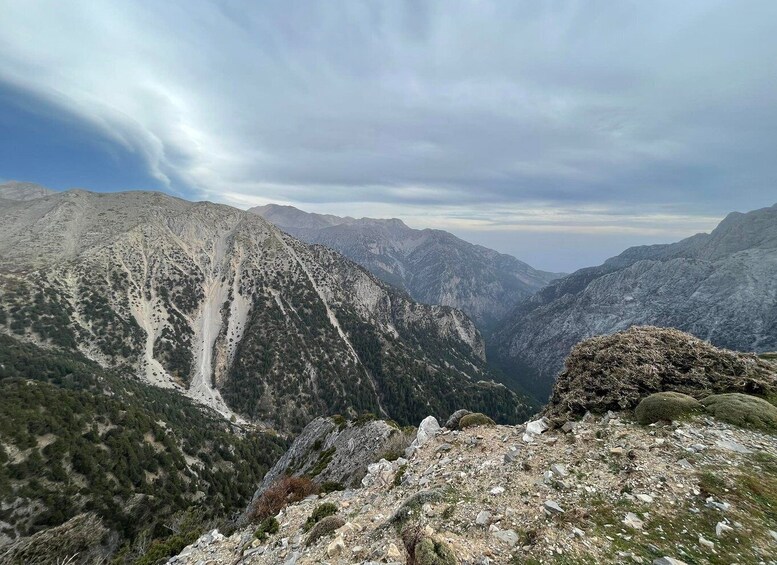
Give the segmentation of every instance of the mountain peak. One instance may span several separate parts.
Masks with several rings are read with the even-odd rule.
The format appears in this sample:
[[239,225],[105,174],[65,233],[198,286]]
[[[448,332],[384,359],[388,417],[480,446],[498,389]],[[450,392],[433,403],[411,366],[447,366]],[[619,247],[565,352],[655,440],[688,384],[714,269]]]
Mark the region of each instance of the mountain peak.
[[41,198],[55,193],[56,192],[43,186],[34,183],[15,181],[11,180],[0,184],[0,199],[16,201],[26,201]]

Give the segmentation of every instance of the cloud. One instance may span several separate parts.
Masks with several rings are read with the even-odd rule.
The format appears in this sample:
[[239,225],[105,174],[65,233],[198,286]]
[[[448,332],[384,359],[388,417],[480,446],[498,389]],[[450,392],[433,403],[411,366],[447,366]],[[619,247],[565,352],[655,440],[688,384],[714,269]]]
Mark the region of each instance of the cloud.
[[555,223],[564,231],[582,222],[631,229],[623,217],[591,218],[586,209],[627,210],[649,222],[668,213],[676,223],[704,224],[728,211],[772,204],[777,184],[777,161],[772,157],[777,122],[777,37],[773,33],[777,4],[770,1],[606,2],[303,2],[29,2],[0,0],[0,80],[46,99],[99,130],[108,140],[142,158],[147,174],[165,186],[186,188],[192,196],[246,205],[252,202],[285,201],[313,209],[358,205],[363,215],[395,210],[439,214],[443,223],[525,221],[499,210],[564,208]]

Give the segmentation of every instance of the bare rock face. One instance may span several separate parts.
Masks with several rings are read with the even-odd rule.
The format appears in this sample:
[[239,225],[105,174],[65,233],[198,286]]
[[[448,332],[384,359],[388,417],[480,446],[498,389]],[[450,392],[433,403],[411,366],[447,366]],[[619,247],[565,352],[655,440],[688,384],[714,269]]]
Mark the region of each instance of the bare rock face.
[[470,244],[445,231],[428,229],[412,229],[397,219],[356,218],[307,213],[292,206],[269,205],[250,209],[297,238],[310,243],[321,244],[336,250],[367,269],[381,279],[407,291],[411,297],[423,303],[447,305],[461,310],[474,320],[481,329],[491,328],[514,305],[561,275],[537,270],[515,258],[478,245]]
[[581,416],[586,412],[601,413],[635,408],[640,401],[651,394],[667,391],[683,393],[699,400],[712,393],[737,392],[766,396],[777,391],[777,366],[752,354],[744,354],[717,348],[688,334],[672,329],[649,327],[634,327],[624,332],[589,339],[575,346],[567,359],[565,369],[558,377],[549,403],[545,411],[546,416],[560,421],[570,416]]
[[46,346],[75,349],[106,366],[126,366],[153,385],[176,388],[227,416],[256,421],[282,431],[298,431],[316,415],[340,413],[353,417],[365,411],[388,416],[402,423],[414,422],[432,411],[444,418],[461,405],[485,411],[501,421],[517,421],[526,411],[519,397],[493,382],[485,365],[483,340],[472,322],[457,309],[416,303],[330,249],[303,244],[254,214],[206,202],[194,203],[157,193],[137,192],[103,194],[74,190],[25,201],[9,201],[0,208],[0,330]]
[[318,484],[335,483],[344,488],[353,488],[361,486],[361,482],[367,473],[369,465],[378,461],[391,450],[403,449],[410,441],[401,430],[383,420],[372,420],[364,422],[349,422],[329,417],[315,419],[307,425],[288,450],[266,475],[252,498],[256,499],[277,480],[283,476],[308,476]]
[[699,234],[674,244],[634,247],[596,267],[580,270],[552,283],[518,306],[493,335],[494,352],[506,369],[522,376],[521,385],[541,397],[550,393],[555,375],[562,369],[564,359],[575,344],[592,336],[610,334],[637,325],[672,327],[690,333],[719,347],[742,351],[768,352],[777,350],[777,241],[777,209],[777,205],[743,214],[731,213],[711,234]]

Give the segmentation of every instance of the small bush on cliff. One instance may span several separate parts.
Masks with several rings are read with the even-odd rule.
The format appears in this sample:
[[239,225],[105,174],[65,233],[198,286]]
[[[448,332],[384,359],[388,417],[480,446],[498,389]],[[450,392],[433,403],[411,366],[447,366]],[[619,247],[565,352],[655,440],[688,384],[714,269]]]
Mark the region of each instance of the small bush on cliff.
[[258,522],[275,515],[288,504],[300,501],[309,495],[318,493],[318,486],[306,477],[290,477],[286,476],[279,479],[275,482],[253,502],[249,514],[249,519],[253,522]]
[[479,426],[492,426],[496,424],[491,418],[481,413],[472,413],[466,415],[461,418],[458,424],[458,428],[462,430],[470,427]]
[[313,526],[305,542],[305,546],[310,546],[323,536],[328,535],[345,525],[345,520],[338,516],[327,516]]
[[777,431],[777,407],[758,397],[736,393],[712,395],[700,401],[708,412],[716,418],[735,425],[746,428],[753,428],[771,431]]
[[645,425],[651,424],[662,420],[669,421],[675,420],[683,416],[702,411],[702,405],[694,398],[685,394],[674,392],[659,392],[651,395],[643,399],[636,408],[635,415],[639,423]]
[[267,538],[269,534],[276,534],[279,530],[279,523],[275,517],[268,517],[263,520],[253,535],[258,539],[263,541]]
[[308,518],[303,526],[303,531],[307,532],[317,523],[326,517],[331,516],[337,513],[338,509],[337,505],[331,502],[327,502],[317,506]]
[[458,565],[458,560],[449,545],[435,537],[427,536],[419,526],[415,525],[404,529],[402,533],[402,539],[408,556],[407,565]]

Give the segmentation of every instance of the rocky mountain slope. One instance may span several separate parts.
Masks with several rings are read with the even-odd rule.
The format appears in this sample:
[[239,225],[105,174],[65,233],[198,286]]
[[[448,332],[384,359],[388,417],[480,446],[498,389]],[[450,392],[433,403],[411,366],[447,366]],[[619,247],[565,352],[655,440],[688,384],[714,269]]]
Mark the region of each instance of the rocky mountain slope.
[[598,267],[583,269],[554,282],[517,306],[493,335],[494,358],[498,358],[507,372],[520,375],[521,385],[539,396],[547,396],[566,355],[575,344],[589,336],[607,334],[642,324],[672,327],[691,333],[716,345],[741,351],[774,351],[777,347],[777,233],[777,209],[777,205],[747,213],[731,213],[709,234],[699,234],[674,244],[637,247],[629,249]]
[[532,294],[560,275],[537,270],[511,256],[477,245],[470,244],[445,231],[428,229],[420,230],[410,228],[398,219],[381,219],[341,217],[303,212],[293,207],[270,204],[250,210],[303,241],[324,245],[336,250],[366,268],[381,279],[407,291],[413,299],[429,304],[441,304],[461,309],[483,329],[489,329],[516,303]]
[[259,421],[280,430],[299,430],[312,418],[323,414],[373,412],[407,423],[431,412],[444,416],[462,402],[504,421],[515,421],[527,408],[513,393],[489,380],[482,339],[472,322],[457,309],[417,304],[331,250],[300,243],[255,214],[205,202],[194,203],[157,193],[135,192],[104,194],[73,190],[30,200],[6,201],[0,208],[0,330],[42,345],[77,350],[105,366],[126,366],[151,384],[180,390],[227,415]]
[[[407,459],[381,460],[370,465],[360,487],[309,496],[286,505],[261,523],[225,532],[208,532],[167,562],[172,565],[211,563],[304,565],[308,564],[383,563],[426,565],[538,563],[640,563],[657,565],[775,563],[777,552],[777,416],[768,430],[749,425],[748,419],[732,424],[741,414],[701,411],[648,425],[637,424],[630,400],[623,411],[599,413],[596,395],[590,393],[590,412],[574,413],[562,409],[578,396],[568,388],[557,390],[547,412],[569,416],[560,426],[539,418],[519,426],[465,425],[465,419],[441,429],[427,418],[419,428],[417,445]],[[724,392],[745,382],[727,370],[734,361],[760,370],[761,391],[773,395],[777,388],[777,367],[769,363],[752,363],[749,357],[701,345],[690,335],[655,328],[640,328],[643,335],[653,337],[648,349],[624,347],[633,337],[628,333],[619,337],[620,348],[595,339],[580,345],[598,360],[598,370],[609,375],[649,358],[664,359],[653,371],[632,373],[621,383],[622,391],[642,391],[634,400],[641,403],[649,399],[651,379],[666,386],[684,385],[686,391],[701,396],[707,384]],[[709,361],[706,384],[694,378],[707,367],[687,365],[687,352],[697,350],[699,360]],[[589,366],[573,364],[565,380],[585,384]],[[269,501],[261,497],[252,504],[265,508]],[[672,380],[677,374],[688,374],[688,380]],[[673,339],[664,344],[667,331]]]

